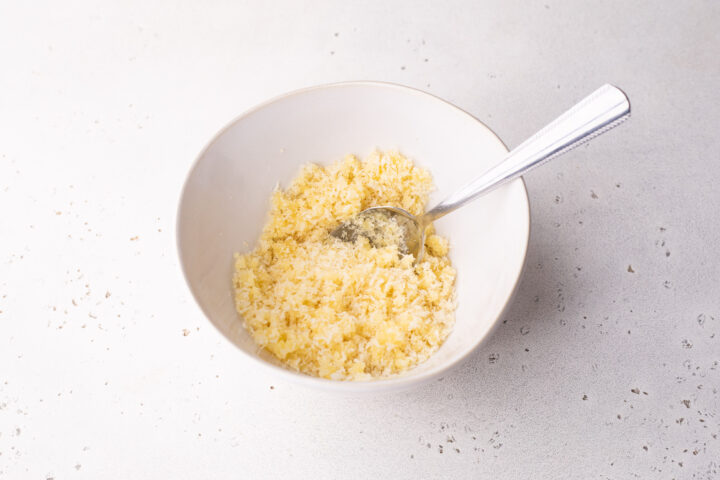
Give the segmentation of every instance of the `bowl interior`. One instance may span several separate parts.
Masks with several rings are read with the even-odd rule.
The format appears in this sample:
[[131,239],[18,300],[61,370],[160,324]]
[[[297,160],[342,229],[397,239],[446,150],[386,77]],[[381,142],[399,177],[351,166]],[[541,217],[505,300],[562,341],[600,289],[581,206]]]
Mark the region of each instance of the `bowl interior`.
[[[413,89],[387,84],[363,82],[316,87],[281,96],[243,115],[221,132],[199,157],[186,182],[178,214],[178,246],[181,263],[191,291],[207,317],[236,347],[267,364],[282,368],[273,357],[260,350],[243,327],[233,305],[232,287],[233,253],[252,250],[267,216],[270,195],[276,185],[287,186],[304,163],[329,164],[351,153],[364,157],[375,149],[398,150],[432,172],[437,189],[431,197],[431,205],[499,161],[507,149],[489,129],[468,114],[435,97]],[[518,179],[436,222],[437,230],[450,239],[452,263],[458,271],[456,289],[458,303],[455,328],[439,351],[423,364],[397,378],[367,382],[333,382],[282,370],[297,380],[347,388],[389,387],[428,379],[468,355],[491,330],[511,296],[523,266],[529,233],[529,208],[524,183]]]

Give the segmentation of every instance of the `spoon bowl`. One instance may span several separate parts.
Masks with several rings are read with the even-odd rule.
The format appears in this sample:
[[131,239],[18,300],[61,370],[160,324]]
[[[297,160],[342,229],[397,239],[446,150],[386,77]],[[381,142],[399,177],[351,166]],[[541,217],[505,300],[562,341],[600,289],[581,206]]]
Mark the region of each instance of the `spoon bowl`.
[[392,244],[397,244],[400,254],[412,254],[418,262],[422,255],[425,236],[425,229],[419,218],[402,208],[390,206],[378,206],[364,210],[349,220],[344,222],[331,232],[331,235],[345,242],[355,242],[359,236],[366,237],[373,247],[382,247]]

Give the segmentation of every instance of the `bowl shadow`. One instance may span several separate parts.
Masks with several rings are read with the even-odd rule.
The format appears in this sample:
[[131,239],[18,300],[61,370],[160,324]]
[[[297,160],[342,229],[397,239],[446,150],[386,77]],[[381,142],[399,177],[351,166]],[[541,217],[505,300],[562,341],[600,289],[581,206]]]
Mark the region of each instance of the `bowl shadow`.
[[[502,401],[513,396],[531,381],[536,384],[539,380],[537,375],[547,371],[552,365],[547,351],[561,351],[569,341],[563,330],[572,312],[566,312],[566,297],[571,299],[579,295],[582,288],[573,282],[576,268],[571,259],[561,254],[563,247],[554,242],[539,239],[553,240],[553,232],[537,232],[533,231],[528,248],[527,260],[523,274],[512,301],[503,314],[500,323],[486,340],[460,365],[437,380],[416,390],[406,392],[406,399],[413,398],[419,401],[436,398],[444,392],[450,396],[472,398],[485,397],[485,402]],[[534,379],[524,378],[527,371],[534,372]]]

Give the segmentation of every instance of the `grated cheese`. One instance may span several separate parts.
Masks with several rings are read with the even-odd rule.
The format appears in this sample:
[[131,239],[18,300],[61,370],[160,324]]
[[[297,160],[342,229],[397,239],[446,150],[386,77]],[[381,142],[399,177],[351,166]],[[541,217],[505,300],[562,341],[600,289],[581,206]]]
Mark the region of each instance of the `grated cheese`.
[[422,214],[432,183],[431,175],[400,154],[376,152],[363,161],[351,156],[329,166],[306,165],[286,190],[276,190],[273,194],[269,221],[265,226],[257,247],[248,254],[235,254],[234,288],[236,308],[255,341],[291,368],[312,375],[338,380],[362,380],[399,374],[426,360],[443,343],[454,323],[454,288],[455,272],[448,258],[448,240],[429,231],[426,240],[426,255],[422,262],[414,267],[412,255],[401,255],[396,244],[374,247],[361,235],[355,243],[347,243],[328,235],[331,230],[366,208],[381,205],[399,206],[416,215]]

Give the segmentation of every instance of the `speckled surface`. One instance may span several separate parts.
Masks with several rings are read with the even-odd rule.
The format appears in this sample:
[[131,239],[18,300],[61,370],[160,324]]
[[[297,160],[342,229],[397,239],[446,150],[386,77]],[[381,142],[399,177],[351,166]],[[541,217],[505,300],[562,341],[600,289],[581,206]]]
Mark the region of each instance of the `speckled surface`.
[[[0,479],[395,478],[720,479],[720,222],[720,108],[717,94],[720,83],[720,4],[710,1],[577,2],[497,0],[486,2],[365,2],[342,6],[333,2],[144,2],[0,3],[0,474]],[[349,79],[388,80],[422,88],[458,104],[485,122],[511,147],[601,83],[613,82],[626,90],[634,105],[630,123],[526,177],[533,213],[528,268],[502,326],[470,360],[447,377],[419,390],[357,399],[307,390],[258,373],[202,316],[181,279],[174,246],[174,210],[186,170],[209,138],[234,116],[268,97],[303,86]]]

